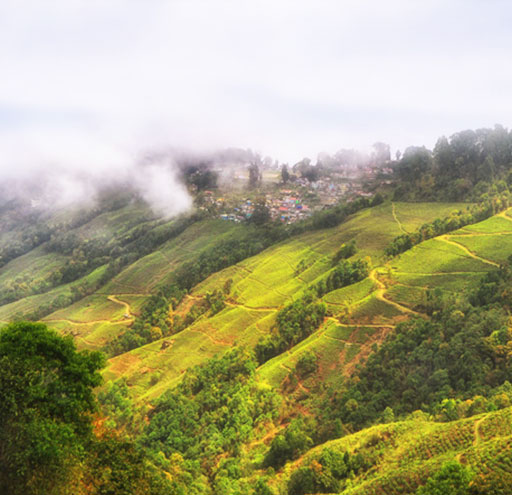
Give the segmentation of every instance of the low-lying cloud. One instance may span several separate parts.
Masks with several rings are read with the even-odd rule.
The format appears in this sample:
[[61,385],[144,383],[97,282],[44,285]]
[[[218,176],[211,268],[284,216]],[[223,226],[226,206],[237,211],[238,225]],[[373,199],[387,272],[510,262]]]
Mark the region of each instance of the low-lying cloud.
[[332,153],[341,148],[362,148],[380,140],[390,144],[392,149],[424,144],[432,148],[438,136],[467,128],[490,127],[498,122],[510,128],[512,73],[509,50],[512,39],[512,8],[509,2],[451,1],[412,2],[405,0],[294,0],[246,2],[227,0],[110,0],[3,0],[0,4],[0,174],[0,184],[9,184],[9,190],[27,189],[44,204],[57,206],[92,201],[100,184],[129,183],[162,215],[174,215],[192,204],[169,159],[140,163],[140,154],[172,146],[198,151],[231,147],[249,148],[291,164],[322,151]]
[[185,186],[180,180],[176,166],[169,155],[147,155],[146,150],[119,144],[111,144],[117,141],[96,135],[58,130],[50,133],[5,133],[0,136],[0,182],[3,186],[4,194],[10,197],[21,197],[31,202],[32,206],[44,209],[55,209],[73,206],[93,206],[100,191],[112,187],[121,187],[131,190],[147,202],[157,216],[172,217],[191,208],[192,200]]

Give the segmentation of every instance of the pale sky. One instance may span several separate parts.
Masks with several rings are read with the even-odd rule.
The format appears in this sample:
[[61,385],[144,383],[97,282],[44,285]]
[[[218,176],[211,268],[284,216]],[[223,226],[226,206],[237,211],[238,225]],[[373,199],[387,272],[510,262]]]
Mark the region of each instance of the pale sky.
[[129,155],[152,146],[175,146],[196,149],[230,146],[248,147],[291,163],[305,156],[315,158],[318,152],[369,146],[377,140],[390,143],[393,149],[424,144],[432,148],[438,136],[469,128],[490,127],[497,123],[512,127],[512,2],[493,0],[372,0],[45,0],[0,0],[0,169],[31,167],[41,163],[58,163],[78,167],[121,166]]

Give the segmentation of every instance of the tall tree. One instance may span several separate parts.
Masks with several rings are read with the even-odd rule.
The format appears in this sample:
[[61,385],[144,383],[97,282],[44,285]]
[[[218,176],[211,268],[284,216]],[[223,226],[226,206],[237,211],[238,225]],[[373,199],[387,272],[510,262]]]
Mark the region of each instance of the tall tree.
[[258,165],[258,163],[254,162],[249,166],[249,180],[248,187],[251,189],[258,187],[261,181],[261,176],[260,169]]
[[59,494],[70,478],[70,472],[83,457],[86,446],[92,437],[91,414],[95,411],[96,403],[92,389],[102,383],[99,372],[105,361],[100,353],[87,351],[77,352],[71,337],[63,338],[42,324],[25,322],[9,324],[0,333],[0,493],[19,494]]
[[289,171],[288,170],[288,166],[285,164],[284,163],[281,170],[281,174],[282,182],[285,184],[289,181],[290,177]]

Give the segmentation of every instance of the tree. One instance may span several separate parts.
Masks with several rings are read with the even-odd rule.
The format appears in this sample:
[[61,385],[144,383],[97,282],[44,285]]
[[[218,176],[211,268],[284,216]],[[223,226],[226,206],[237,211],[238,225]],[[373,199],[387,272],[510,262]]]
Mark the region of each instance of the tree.
[[281,433],[274,438],[266,455],[264,461],[264,465],[276,468],[280,468],[289,460],[298,458],[303,453],[314,445],[312,440],[305,431],[305,426],[301,417],[292,421],[283,433]]
[[87,487],[87,494],[102,495],[175,495],[184,493],[183,486],[186,482],[190,488],[190,480],[186,479],[188,474],[182,475],[181,465],[177,469],[173,469],[173,463],[169,461],[166,469],[173,472],[172,480],[163,475],[155,466],[150,463],[143,450],[137,448],[135,444],[128,440],[119,438],[110,433],[92,442],[89,448],[87,463],[87,469],[82,483]]
[[316,355],[311,351],[307,351],[300,356],[295,367],[296,372],[299,377],[303,378],[317,371],[318,367],[318,359]]
[[255,203],[254,209],[250,218],[250,221],[256,225],[263,225],[268,222],[269,222],[271,218],[269,209],[266,205],[264,197]]
[[261,181],[261,176],[260,169],[257,162],[252,162],[248,169],[249,171],[249,180],[248,185],[249,189],[254,189],[258,187],[260,185]]
[[95,411],[96,405],[93,389],[102,382],[99,372],[105,361],[100,353],[87,351],[77,352],[71,337],[62,337],[42,324],[25,322],[9,324],[0,332],[0,493],[49,494],[58,493],[70,478],[69,473],[83,457],[85,447],[92,438],[91,414]]
[[427,480],[426,484],[418,489],[416,495],[466,495],[470,493],[470,483],[473,477],[473,472],[468,468],[455,461],[449,461],[444,464],[440,470]]
[[385,164],[385,163],[390,161],[391,157],[390,148],[389,144],[381,142],[377,142],[373,144],[373,150],[372,157],[375,164],[380,166]]
[[285,185],[289,180],[290,178],[290,174],[288,170],[288,166],[285,164],[283,164],[281,171],[281,175],[282,181]]

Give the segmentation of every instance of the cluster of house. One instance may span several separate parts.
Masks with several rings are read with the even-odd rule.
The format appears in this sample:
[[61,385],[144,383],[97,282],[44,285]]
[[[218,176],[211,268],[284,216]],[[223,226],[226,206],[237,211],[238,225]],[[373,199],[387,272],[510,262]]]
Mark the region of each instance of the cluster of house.
[[311,215],[311,209],[298,195],[290,190],[282,189],[278,198],[271,196],[273,195],[267,195],[266,200],[266,204],[269,209],[270,215],[273,220],[277,219],[283,222],[292,223],[305,218]]
[[[298,195],[290,190],[281,190],[278,195],[267,194],[265,198],[265,205],[268,209],[271,220],[279,220],[285,223],[292,223],[306,218],[311,215],[311,209]],[[233,208],[232,212],[220,214],[220,218],[228,221],[241,222],[250,219],[253,214],[255,206],[254,202],[250,199],[246,199],[240,204]]]
[[[369,168],[362,171],[356,170],[352,179],[348,173],[340,173],[334,172],[311,183],[307,178],[297,178],[289,185],[290,189],[281,189],[265,195],[265,205],[268,209],[271,219],[290,224],[301,220],[310,216],[314,210],[332,206],[344,201],[350,202],[359,197],[370,197],[374,194],[364,189],[364,183],[370,179],[374,184],[377,180],[378,169]],[[212,191],[205,191],[204,200],[205,207],[212,206],[223,220],[237,222],[242,222],[251,218],[254,212],[255,206],[254,201],[248,197],[233,205],[232,199],[225,200],[221,197],[216,197]],[[385,176],[380,178],[380,185],[391,183]],[[380,172],[391,173],[391,169],[385,169]]]

